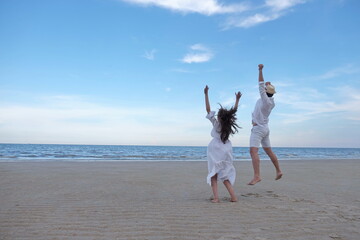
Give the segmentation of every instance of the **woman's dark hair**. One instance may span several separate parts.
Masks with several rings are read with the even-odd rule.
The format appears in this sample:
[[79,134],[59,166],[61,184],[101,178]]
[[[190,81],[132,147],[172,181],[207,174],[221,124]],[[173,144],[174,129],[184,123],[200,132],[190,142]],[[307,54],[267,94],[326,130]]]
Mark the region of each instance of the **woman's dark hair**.
[[237,109],[233,108],[233,107],[228,110],[229,109],[223,108],[220,104],[220,108],[218,112],[218,119],[220,123],[221,127],[220,134],[221,141],[225,144],[231,134],[235,134],[238,130],[239,127],[236,122],[237,119],[236,116]]

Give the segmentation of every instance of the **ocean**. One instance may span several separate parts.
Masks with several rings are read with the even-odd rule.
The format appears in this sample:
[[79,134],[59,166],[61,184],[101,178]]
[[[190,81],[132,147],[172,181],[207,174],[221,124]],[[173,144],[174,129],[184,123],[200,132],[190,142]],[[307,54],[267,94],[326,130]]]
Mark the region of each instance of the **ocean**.
[[[0,162],[53,161],[75,161],[79,162],[96,161],[206,161],[206,147],[184,146],[136,146],[114,145],[69,145],[47,144],[0,144]],[[273,150],[277,155],[280,160],[311,160],[334,159],[360,159],[360,148],[300,148],[274,147]],[[251,161],[248,147],[246,147],[233,147],[234,161]],[[261,160],[270,160],[262,149],[259,150]]]

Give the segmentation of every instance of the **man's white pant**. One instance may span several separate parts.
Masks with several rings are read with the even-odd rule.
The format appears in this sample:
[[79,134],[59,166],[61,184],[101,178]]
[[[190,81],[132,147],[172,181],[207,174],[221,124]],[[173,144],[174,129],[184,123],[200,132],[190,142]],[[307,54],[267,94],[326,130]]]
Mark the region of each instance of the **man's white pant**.
[[261,143],[262,147],[271,147],[269,135],[270,133],[270,131],[267,125],[265,126],[256,125],[255,127],[254,125],[251,131],[250,142],[250,147],[255,147],[259,148]]

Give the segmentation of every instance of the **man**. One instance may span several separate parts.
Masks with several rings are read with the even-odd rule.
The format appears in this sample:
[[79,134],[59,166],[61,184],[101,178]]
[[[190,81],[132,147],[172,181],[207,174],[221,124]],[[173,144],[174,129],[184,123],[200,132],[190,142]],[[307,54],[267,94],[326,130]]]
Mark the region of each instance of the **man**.
[[276,169],[276,175],[275,180],[281,179],[282,175],[277,157],[273,152],[271,148],[269,136],[270,131],[268,127],[269,117],[272,110],[275,106],[273,95],[275,94],[275,87],[269,82],[264,83],[263,75],[262,71],[263,67],[263,63],[258,65],[259,71],[259,86],[260,98],[257,102],[254,110],[252,114],[252,123],[253,127],[251,131],[250,142],[250,151],[254,172],[254,178],[247,184],[254,185],[261,181],[260,172],[260,160],[258,152],[260,143],[266,153],[270,158]]

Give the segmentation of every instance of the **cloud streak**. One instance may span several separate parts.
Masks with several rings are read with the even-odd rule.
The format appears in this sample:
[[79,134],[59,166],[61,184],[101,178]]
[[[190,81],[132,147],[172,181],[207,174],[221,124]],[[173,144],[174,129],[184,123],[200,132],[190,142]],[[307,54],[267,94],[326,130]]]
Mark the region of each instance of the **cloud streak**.
[[355,66],[351,64],[347,64],[349,65],[342,66],[331,70],[315,78],[322,80],[325,80],[334,78],[345,75],[349,75],[360,72],[360,68]]
[[231,28],[235,27],[244,28],[248,28],[253,27],[260,24],[275,20],[286,15],[289,11],[291,9],[297,5],[306,3],[308,0],[266,0],[263,5],[255,6],[247,10],[246,14],[240,14],[229,16],[223,27],[225,30]]
[[232,27],[247,28],[249,28],[259,24],[275,20],[281,16],[279,13],[265,14],[257,13],[253,15],[248,17],[229,17],[227,21],[224,26],[224,29],[228,29]]
[[144,55],[142,56],[145,58],[149,60],[154,60],[155,58],[155,53],[158,51],[155,49],[150,50],[152,51],[145,51]]
[[[325,95],[315,90],[311,91],[308,89],[297,89],[297,91],[288,91],[288,94],[281,93],[276,99],[277,103],[289,106],[295,113],[278,113],[278,115],[282,117],[284,123],[298,123],[314,119],[324,118],[334,114],[341,114],[340,118],[344,120],[360,121],[360,96],[358,93],[360,90],[349,86],[344,86],[340,88],[334,89],[331,100],[327,99]],[[301,96],[295,92],[302,92]],[[333,100],[337,98],[337,102]]]
[[301,4],[306,2],[306,0],[266,0],[265,2],[265,6],[270,8],[274,11],[282,11],[292,7],[296,5]]

